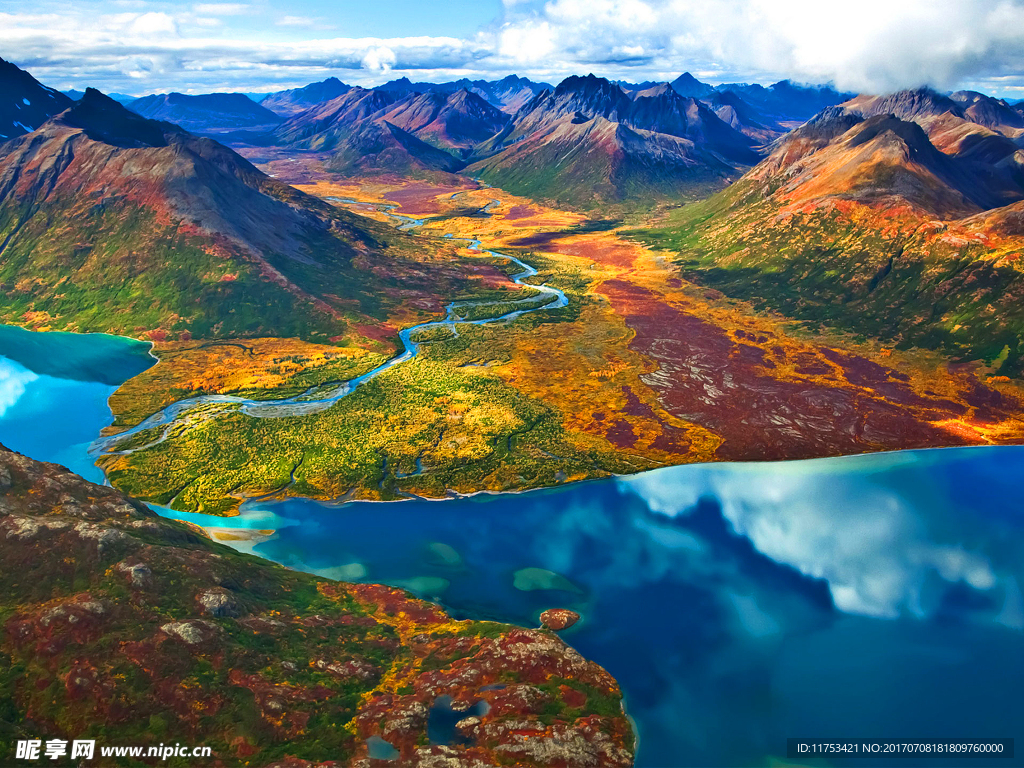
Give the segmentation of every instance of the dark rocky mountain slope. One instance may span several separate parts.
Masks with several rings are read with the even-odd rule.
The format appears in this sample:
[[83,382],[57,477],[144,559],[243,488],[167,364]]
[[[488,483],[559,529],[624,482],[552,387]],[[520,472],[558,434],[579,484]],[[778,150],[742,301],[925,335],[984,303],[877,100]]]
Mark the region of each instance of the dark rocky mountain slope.
[[0,58],[0,142],[12,138],[32,132],[54,115],[70,107],[73,101],[64,94],[44,86],[27,72]]

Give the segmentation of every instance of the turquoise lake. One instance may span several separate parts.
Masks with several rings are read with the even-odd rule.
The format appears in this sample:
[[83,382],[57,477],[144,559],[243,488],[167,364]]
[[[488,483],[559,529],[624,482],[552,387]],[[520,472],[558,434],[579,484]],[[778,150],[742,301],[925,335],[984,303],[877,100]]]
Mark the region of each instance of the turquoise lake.
[[[534,626],[542,609],[571,607],[585,618],[562,636],[580,652],[606,667],[620,682],[640,739],[636,765],[646,768],[785,764],[786,738],[1017,738],[1015,759],[899,760],[898,765],[1024,765],[1024,480],[1024,448],[1000,447],[921,451],[800,462],[687,466],[533,492],[433,501],[329,505],[303,500],[247,504],[238,519],[175,514],[206,526],[276,530],[239,547],[288,566],[336,578],[391,583],[442,603],[456,616],[496,619]],[[153,363],[146,344],[104,336],[41,335],[0,327],[0,442],[40,460],[57,461],[93,480],[103,481],[87,452],[90,444],[112,417],[105,401],[120,382]],[[841,760],[834,765],[880,765],[878,760]]]

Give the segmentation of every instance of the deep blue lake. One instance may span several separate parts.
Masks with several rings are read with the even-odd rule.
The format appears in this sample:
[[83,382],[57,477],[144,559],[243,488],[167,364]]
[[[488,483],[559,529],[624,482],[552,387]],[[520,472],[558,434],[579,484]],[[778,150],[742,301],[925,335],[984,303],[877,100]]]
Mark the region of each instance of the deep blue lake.
[[[236,546],[294,568],[342,579],[390,583],[443,603],[454,615],[535,625],[542,609],[565,606],[581,612],[584,621],[563,635],[567,642],[608,669],[621,683],[640,738],[638,767],[785,765],[786,738],[1017,738],[1018,756],[1012,760],[898,760],[897,765],[1024,765],[1024,494],[1024,448],[1000,447],[921,451],[799,462],[687,466],[534,492],[437,501],[328,505],[302,500],[248,504],[238,519],[177,515],[207,526],[276,530]],[[94,480],[102,478],[85,451],[112,416],[104,403],[118,382],[151,364],[146,345],[111,338],[38,333],[29,348],[17,333],[13,343],[0,333],[0,442],[36,458],[62,463]],[[73,352],[93,365],[54,365]],[[880,765],[886,761],[836,760],[835,765]]]

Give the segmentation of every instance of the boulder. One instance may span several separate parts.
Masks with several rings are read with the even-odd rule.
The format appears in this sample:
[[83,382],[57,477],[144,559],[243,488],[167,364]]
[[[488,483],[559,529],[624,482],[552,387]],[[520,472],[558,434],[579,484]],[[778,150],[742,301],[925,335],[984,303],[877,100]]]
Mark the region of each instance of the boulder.
[[555,608],[544,611],[539,617],[543,626],[554,631],[560,631],[568,628],[576,624],[581,618],[579,614],[571,610]]

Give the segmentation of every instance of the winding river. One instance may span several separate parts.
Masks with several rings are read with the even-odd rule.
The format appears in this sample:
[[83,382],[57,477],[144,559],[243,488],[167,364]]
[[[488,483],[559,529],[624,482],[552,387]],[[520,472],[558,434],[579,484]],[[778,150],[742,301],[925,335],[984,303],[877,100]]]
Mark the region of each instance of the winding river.
[[[235,406],[247,415],[258,418],[274,418],[306,415],[324,410],[351,393],[360,385],[414,358],[421,347],[414,338],[422,332],[437,328],[446,328],[457,336],[459,324],[481,325],[508,322],[528,313],[563,308],[569,304],[564,291],[547,285],[527,283],[539,271],[514,256],[484,249],[480,240],[469,238],[455,238],[448,233],[445,238],[467,242],[471,250],[509,261],[522,270],[509,277],[513,284],[532,288],[537,294],[523,299],[494,301],[453,301],[447,305],[444,319],[426,322],[403,329],[399,333],[403,351],[376,368],[358,377],[329,388],[315,387],[296,396],[283,399],[257,400],[225,395],[203,395],[179,400],[148,417],[132,428],[111,436],[96,439],[89,450],[95,456],[106,454],[126,454],[153,447],[167,439],[173,426],[193,414],[201,413],[198,418],[211,418],[220,409]],[[511,304],[528,305],[522,308],[475,320],[468,320],[463,317],[469,308]],[[386,204],[374,206],[398,223],[398,228],[407,231],[422,226],[426,220],[394,213],[395,205]],[[165,426],[162,433],[154,439],[139,445],[122,448],[117,447],[136,435]],[[486,214],[501,201],[493,200],[479,211]],[[349,198],[326,198],[334,202],[361,203]]]
[[[248,501],[235,519],[157,511],[204,526],[231,546],[324,577],[393,584],[444,604],[453,614],[535,625],[540,611],[552,607],[572,607],[584,618],[564,639],[619,679],[639,737],[638,767],[827,765],[820,760],[786,760],[786,738],[1016,738],[1015,758],[937,760],[902,758],[898,765],[1024,766],[1024,497],[1024,446],[927,450],[796,462],[684,466],[518,494],[486,494],[452,500],[327,504],[301,499]],[[30,332],[0,325],[0,442],[35,458],[62,463],[92,480],[104,480],[89,451],[96,435],[113,421],[106,401],[120,383],[153,364],[147,344],[109,336]],[[308,405],[299,398],[264,402],[227,399],[258,417]],[[404,352],[371,375],[416,355],[415,327],[403,332]],[[457,331],[459,307],[450,304],[445,319],[417,326],[446,325]],[[196,405],[185,400],[158,415],[171,421]],[[834,766],[879,765],[879,760],[843,759]],[[336,389],[313,403],[319,407],[345,396]],[[520,284],[534,273],[518,260]]]

